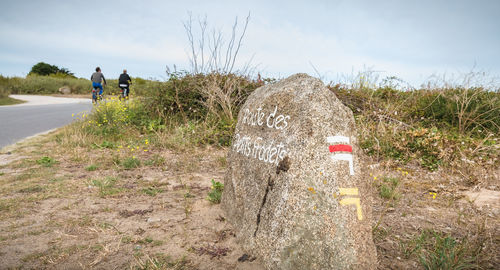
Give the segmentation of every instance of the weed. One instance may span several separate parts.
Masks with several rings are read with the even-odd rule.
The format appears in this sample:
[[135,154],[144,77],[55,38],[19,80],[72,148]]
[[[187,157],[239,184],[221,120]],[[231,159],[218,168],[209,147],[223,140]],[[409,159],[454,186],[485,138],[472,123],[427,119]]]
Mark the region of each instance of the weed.
[[163,245],[164,242],[161,240],[155,240],[150,244],[154,247]]
[[156,153],[153,157],[145,161],[144,164],[147,166],[160,166],[164,164],[165,164],[165,158],[157,154]]
[[140,160],[133,156],[134,157],[129,157],[125,159],[122,163],[123,167],[126,169],[131,169],[135,168],[140,167],[141,163]]
[[51,167],[58,162],[52,158],[51,158],[47,156],[43,156],[43,157],[37,160],[36,163],[41,165],[45,167]]
[[92,164],[90,165],[85,168],[85,170],[90,171],[94,171],[98,169],[98,166],[94,164]]
[[65,178],[63,177],[57,177],[49,179],[49,183],[55,183],[64,181]]
[[399,183],[399,179],[394,177],[383,177],[381,182],[379,186],[379,195],[383,198],[388,200],[397,199],[401,196],[397,193],[396,188],[398,187]]
[[449,236],[445,236],[438,233],[433,234],[434,241],[426,250],[421,252],[419,259],[424,269],[461,269],[474,268],[473,262],[474,262],[476,258],[468,256],[468,248],[466,239],[459,241]]
[[224,168],[224,166],[225,168],[227,164],[227,160],[225,156],[222,156],[217,158],[217,162],[219,165],[219,166]]
[[122,191],[122,189],[120,188],[115,187],[115,186],[117,179],[116,177],[109,177],[108,175],[108,177],[97,179],[92,180],[91,183],[92,185],[99,188],[99,193],[101,197],[104,197],[116,194]]
[[148,236],[148,237],[145,238],[137,241],[136,243],[141,244],[149,244],[153,242],[154,240],[152,238]]
[[143,270],[149,270],[172,269],[191,269],[191,264],[189,260],[184,256],[176,260],[172,260],[170,256],[163,254],[159,253],[152,257],[146,254],[143,256],[146,258],[140,258],[140,256],[135,256],[136,264],[134,269]]
[[38,185],[33,185],[35,186],[30,186],[19,190],[20,193],[36,193],[41,192],[45,189],[44,188]]
[[212,183],[211,190],[208,194],[208,200],[213,203],[216,204],[220,203],[224,186],[223,184],[217,181],[217,183],[213,178],[211,181]]
[[106,141],[106,140],[104,141],[100,144],[93,143],[92,146],[95,148],[102,148],[100,149],[106,148],[111,149],[115,148],[115,144],[112,142]]
[[128,244],[132,242],[132,237],[127,235],[126,235],[121,238],[121,242],[125,244]]
[[140,191],[147,195],[152,196],[153,196],[153,197],[162,192],[163,192],[163,189],[154,187],[148,187],[143,189]]

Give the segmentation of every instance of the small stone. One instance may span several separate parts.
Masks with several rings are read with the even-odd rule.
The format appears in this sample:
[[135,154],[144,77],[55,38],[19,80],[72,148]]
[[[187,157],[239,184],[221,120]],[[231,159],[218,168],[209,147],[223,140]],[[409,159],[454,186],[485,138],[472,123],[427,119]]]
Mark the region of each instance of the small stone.
[[58,89],[58,91],[62,94],[64,95],[71,94],[71,88],[67,86],[64,86]]
[[147,219],[147,223],[159,222],[162,220],[159,218],[155,218],[151,217]]

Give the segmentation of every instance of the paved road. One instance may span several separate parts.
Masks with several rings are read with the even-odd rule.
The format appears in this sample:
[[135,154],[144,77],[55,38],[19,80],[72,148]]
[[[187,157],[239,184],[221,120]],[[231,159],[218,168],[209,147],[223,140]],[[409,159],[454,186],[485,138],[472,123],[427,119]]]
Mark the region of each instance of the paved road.
[[24,105],[4,106],[0,106],[0,149],[8,145],[15,143],[20,140],[33,135],[63,126],[72,122],[74,118],[72,114],[77,114],[85,111],[89,112],[92,107],[90,100],[81,100],[81,103],[60,104],[30,105],[30,102]]

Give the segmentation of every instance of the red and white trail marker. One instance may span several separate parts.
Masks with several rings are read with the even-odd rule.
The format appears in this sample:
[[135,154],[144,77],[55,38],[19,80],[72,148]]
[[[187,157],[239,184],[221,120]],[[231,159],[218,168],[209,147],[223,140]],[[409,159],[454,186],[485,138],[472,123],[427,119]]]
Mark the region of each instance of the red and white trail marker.
[[332,160],[337,161],[348,161],[349,165],[350,175],[354,175],[352,148],[349,137],[341,136],[329,136],[326,141],[330,144],[329,146],[329,150],[332,154],[331,156]]

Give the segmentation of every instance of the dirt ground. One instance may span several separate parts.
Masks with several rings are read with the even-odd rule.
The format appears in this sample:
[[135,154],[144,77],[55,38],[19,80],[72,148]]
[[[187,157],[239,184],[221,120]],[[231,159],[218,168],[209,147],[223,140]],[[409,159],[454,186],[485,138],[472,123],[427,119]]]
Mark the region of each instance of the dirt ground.
[[[3,149],[0,155],[0,269],[263,269],[258,259],[246,255],[238,245],[231,225],[227,223],[219,206],[208,201],[207,194],[210,190],[212,179],[222,182],[226,162],[225,158],[227,149],[205,148],[182,151],[152,149],[136,154],[142,162],[138,168],[128,168],[115,164],[111,156],[120,149],[97,148],[90,150],[76,147],[71,154],[58,150],[53,134],[45,138],[32,139],[19,145]],[[479,248],[475,262],[483,269],[500,269],[500,253],[500,171],[476,171],[467,176],[443,170],[432,173],[416,167],[399,168],[390,163],[379,163],[367,159],[366,179],[373,182],[373,190],[375,199],[373,227],[379,262],[379,269],[422,269],[420,250],[434,242],[432,236],[439,232],[461,240],[463,248]],[[379,188],[388,177],[399,180],[391,198],[379,196]]]

